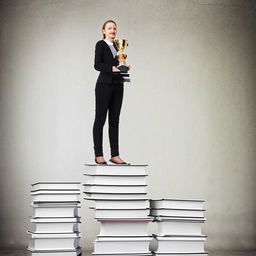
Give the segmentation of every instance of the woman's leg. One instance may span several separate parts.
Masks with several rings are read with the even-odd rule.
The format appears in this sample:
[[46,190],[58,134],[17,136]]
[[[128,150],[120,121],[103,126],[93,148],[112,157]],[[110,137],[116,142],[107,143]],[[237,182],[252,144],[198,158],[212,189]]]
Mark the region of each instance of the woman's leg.
[[109,105],[109,118],[108,116],[109,122],[109,138],[111,151],[111,155],[112,157],[120,155],[119,154],[119,117],[120,115],[123,98],[123,86],[122,84],[118,85],[113,85],[114,89]]
[[103,137],[103,127],[105,123],[107,112],[111,98],[112,90],[111,86],[112,85],[96,83],[95,94],[95,119],[93,127],[93,133],[94,147],[95,157],[102,156],[103,156],[103,149],[102,145]]

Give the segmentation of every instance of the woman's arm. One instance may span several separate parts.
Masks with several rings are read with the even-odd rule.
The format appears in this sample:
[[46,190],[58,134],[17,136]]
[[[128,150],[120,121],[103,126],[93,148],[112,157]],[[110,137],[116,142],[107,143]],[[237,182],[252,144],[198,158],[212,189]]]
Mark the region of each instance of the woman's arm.
[[112,70],[112,65],[110,64],[104,63],[103,60],[103,49],[104,51],[102,44],[101,46],[100,42],[101,41],[97,42],[95,49],[95,54],[94,67],[97,71],[110,72],[111,74]]

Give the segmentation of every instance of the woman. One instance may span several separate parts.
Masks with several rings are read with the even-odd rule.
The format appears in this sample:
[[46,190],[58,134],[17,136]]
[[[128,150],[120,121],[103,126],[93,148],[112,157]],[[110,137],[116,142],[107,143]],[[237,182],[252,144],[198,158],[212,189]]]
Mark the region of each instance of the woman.
[[123,97],[123,79],[120,74],[118,67],[119,62],[115,58],[117,50],[113,43],[117,32],[117,25],[113,20],[109,20],[104,23],[102,28],[103,40],[98,41],[95,48],[95,57],[94,66],[97,71],[100,71],[97,81],[95,91],[96,106],[95,115],[95,119],[93,129],[93,134],[95,158],[95,162],[98,164],[107,164],[104,158],[102,145],[103,137],[103,129],[106,119],[107,112],[108,112],[109,130],[109,137],[111,152],[110,162],[117,164],[127,164],[119,155],[119,145],[118,141],[119,133],[119,117],[121,109]]

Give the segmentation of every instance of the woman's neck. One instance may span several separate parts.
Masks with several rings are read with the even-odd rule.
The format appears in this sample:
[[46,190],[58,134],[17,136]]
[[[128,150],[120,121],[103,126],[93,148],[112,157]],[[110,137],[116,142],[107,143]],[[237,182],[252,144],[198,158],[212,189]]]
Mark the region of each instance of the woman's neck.
[[108,40],[108,41],[113,43],[114,41],[114,39],[107,37],[104,39]]

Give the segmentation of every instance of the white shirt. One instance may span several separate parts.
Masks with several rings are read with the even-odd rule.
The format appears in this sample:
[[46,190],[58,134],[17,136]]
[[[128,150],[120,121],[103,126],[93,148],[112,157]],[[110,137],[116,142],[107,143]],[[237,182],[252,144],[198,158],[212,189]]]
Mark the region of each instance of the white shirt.
[[109,41],[106,39],[103,40],[109,45],[107,46],[109,46],[114,58],[115,58],[115,57],[117,53],[117,51],[114,46],[113,42]]

